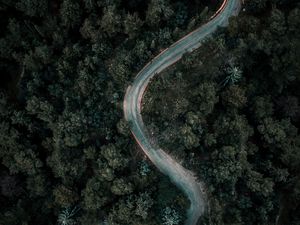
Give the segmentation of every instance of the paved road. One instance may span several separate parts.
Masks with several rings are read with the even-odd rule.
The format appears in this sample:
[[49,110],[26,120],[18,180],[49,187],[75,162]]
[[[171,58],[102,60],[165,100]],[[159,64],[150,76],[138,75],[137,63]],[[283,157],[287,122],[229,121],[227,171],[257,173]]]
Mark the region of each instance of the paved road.
[[178,41],[165,50],[152,60],[139,72],[131,86],[129,86],[126,92],[123,104],[125,118],[129,123],[131,131],[136,140],[144,152],[153,163],[162,173],[166,175],[186,194],[190,201],[190,208],[188,208],[186,225],[196,225],[199,218],[205,211],[206,201],[201,182],[199,182],[193,172],[186,169],[152,141],[141,116],[141,104],[143,95],[148,84],[151,78],[180,59],[184,53],[192,51],[200,46],[202,41],[210,35],[220,26],[227,26],[229,16],[237,15],[241,7],[241,0],[224,0],[222,5],[209,22],[208,22]]

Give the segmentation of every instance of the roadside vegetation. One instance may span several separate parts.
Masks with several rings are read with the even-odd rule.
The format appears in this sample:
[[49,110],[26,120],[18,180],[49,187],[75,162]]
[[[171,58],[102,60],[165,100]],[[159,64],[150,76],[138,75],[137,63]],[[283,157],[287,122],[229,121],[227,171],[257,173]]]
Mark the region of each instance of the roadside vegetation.
[[[139,70],[154,56],[184,35],[205,22],[221,3],[217,0],[37,0],[0,0],[0,161],[0,224],[11,225],[27,225],[31,224],[48,225],[138,225],[183,224],[189,203],[183,194],[153,167],[138,148],[123,117],[122,104],[125,91]],[[299,33],[300,7],[294,0],[247,0],[246,11],[236,19],[232,19],[227,29],[222,29],[198,51],[187,55],[174,67],[153,81],[145,100],[144,113],[149,128],[153,130],[161,145],[181,160],[188,167],[197,172],[200,179],[206,182],[210,200],[210,211],[203,220],[203,224],[273,224],[278,217],[278,224],[299,225],[299,149],[300,141],[298,133],[299,121]]]
[[232,18],[228,27],[220,30],[200,48],[194,52],[186,55],[177,63],[153,79],[146,93],[143,104],[143,118],[160,146],[182,162],[185,167],[197,172],[199,179],[205,183],[209,199],[209,211],[203,220],[202,224],[300,224],[300,176],[300,136],[299,132],[300,122],[299,92],[300,78],[300,34],[300,5],[295,1],[245,1],[245,10],[236,18]]
[[184,196],[144,158],[130,134],[128,126],[123,119],[122,104],[124,94],[127,87],[144,64],[162,50],[207,19],[218,6],[218,1],[162,0],[60,0],[0,0],[0,70],[1,74],[0,94],[0,224],[6,225],[35,224],[82,224],[86,225],[113,224],[140,225],[179,224],[185,220],[185,211],[189,203]]

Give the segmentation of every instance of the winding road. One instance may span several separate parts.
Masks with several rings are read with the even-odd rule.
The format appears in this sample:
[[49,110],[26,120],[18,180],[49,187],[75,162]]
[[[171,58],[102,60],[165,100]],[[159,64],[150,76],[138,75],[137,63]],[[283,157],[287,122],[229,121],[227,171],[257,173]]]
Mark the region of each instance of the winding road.
[[157,168],[164,174],[168,176],[174,184],[178,186],[186,195],[190,201],[190,208],[188,208],[186,225],[196,225],[200,217],[204,213],[206,206],[206,201],[201,182],[198,181],[194,173],[186,169],[179,163],[158,146],[152,140],[142,119],[141,112],[141,105],[143,96],[147,86],[149,83],[151,78],[180,59],[184,53],[192,51],[201,46],[201,42],[212,34],[220,26],[226,26],[228,22],[229,17],[237,15],[241,8],[241,0],[224,0],[221,6],[211,18],[208,22],[170,46],[149,62],[137,75],[132,85],[128,86],[124,99],[123,106],[125,118],[128,122],[132,133],[140,147]]

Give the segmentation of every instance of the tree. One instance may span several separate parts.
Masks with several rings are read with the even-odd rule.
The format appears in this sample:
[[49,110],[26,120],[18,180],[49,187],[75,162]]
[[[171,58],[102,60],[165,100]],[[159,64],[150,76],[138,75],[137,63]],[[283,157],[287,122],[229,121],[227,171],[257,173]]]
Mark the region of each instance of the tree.
[[106,32],[110,37],[115,35],[116,33],[121,31],[121,17],[118,13],[115,5],[111,5],[106,7],[105,7],[103,12],[103,16],[101,20],[101,26],[102,30]]
[[123,118],[118,122],[117,127],[119,133],[125,136],[129,136],[130,134],[130,128],[128,122],[124,119]]
[[77,202],[79,198],[76,192],[70,188],[64,185],[59,185],[53,190],[53,194],[55,199],[55,203],[62,207],[69,207],[73,205]]
[[58,217],[58,221],[59,225],[72,225],[76,224],[76,219],[75,221],[74,217],[79,210],[79,208],[75,207],[72,209],[71,207],[67,207],[69,208],[66,208],[60,213]]
[[190,113],[189,111],[186,115],[186,123],[192,127],[193,128],[197,128],[195,127],[199,126],[200,121],[199,116],[195,113],[190,111]]
[[151,53],[148,49],[147,43],[144,41],[137,41],[135,46],[132,52],[133,52],[133,55],[134,59],[138,61],[139,60],[140,62],[134,66],[137,67],[142,66],[146,61],[147,60],[148,60],[151,55]]
[[230,85],[237,83],[242,77],[242,70],[240,70],[240,68],[236,66],[230,65],[225,69],[225,73],[227,74],[226,78],[222,81],[222,84],[223,86]]
[[140,164],[139,169],[139,173],[143,176],[147,176],[151,171],[150,167],[147,161],[145,160],[143,160]]
[[282,144],[282,149],[284,150],[281,156],[280,157],[282,162],[292,171],[299,171],[300,169],[300,136],[298,135],[295,137],[294,135],[290,135],[292,136],[289,136],[289,141],[287,141],[287,143]]
[[254,193],[256,193],[265,197],[269,196],[273,191],[274,182],[269,178],[264,178],[262,174],[253,170],[247,172],[247,182],[246,184],[250,191],[251,191]]
[[142,217],[143,220],[147,219],[149,213],[149,209],[151,208],[153,204],[153,200],[150,195],[149,193],[145,192],[146,193],[142,193],[137,197],[136,201],[136,205],[135,214]]
[[114,180],[112,185],[111,188],[112,193],[114,193],[116,195],[126,195],[132,193],[133,189],[133,185],[129,182],[122,178],[118,178]]
[[95,210],[99,209],[111,201],[112,201],[111,196],[105,184],[98,177],[95,177],[91,178],[87,181],[85,189],[82,191],[83,201],[83,202],[85,209],[91,210]]
[[113,169],[112,168],[108,166],[108,164],[99,160],[97,160],[98,164],[98,171],[99,177],[100,177],[106,180],[107,181],[113,181],[116,176]]
[[189,126],[185,126],[181,128],[181,133],[184,145],[187,149],[190,149],[198,147],[200,145],[199,140],[199,139],[193,132],[191,127]]
[[44,100],[35,96],[32,96],[27,102],[27,104],[26,109],[28,113],[34,115],[38,118],[47,123],[53,123],[55,119],[54,115],[57,114],[54,112],[54,108],[52,104],[47,101]]
[[262,135],[263,140],[269,144],[280,144],[284,142],[289,135],[297,133],[297,129],[290,122],[290,120],[286,119],[279,121],[275,121],[271,118],[267,118],[263,120],[262,124],[257,127],[258,130]]
[[62,4],[61,5],[60,11],[62,22],[62,24],[68,28],[72,28],[78,25],[80,21],[81,17],[81,8],[77,1],[71,0],[63,0]]
[[135,38],[138,34],[143,24],[143,22],[139,17],[137,13],[131,14],[128,13],[125,18],[124,23],[125,32],[129,37],[131,39]]
[[95,18],[94,20],[93,16],[92,18],[86,18],[83,23],[83,24],[80,29],[80,32],[83,38],[86,39],[91,39],[93,43],[96,42],[99,37],[99,34],[97,30]]
[[285,19],[284,13],[278,9],[274,8],[271,13],[271,16],[269,18],[270,27],[270,31],[277,35],[283,35],[285,34],[287,29]]
[[41,174],[36,174],[33,176],[29,176],[26,181],[27,185],[27,190],[29,190],[30,196],[33,197],[44,197],[48,194],[49,194],[47,186],[48,182],[47,182],[45,174]]
[[228,145],[237,146],[240,148],[245,147],[249,137],[253,134],[253,128],[249,125],[247,120],[245,116],[243,115],[233,115],[229,116],[221,115],[215,122],[213,126],[213,128],[217,136],[217,140],[218,144],[224,145]]
[[131,198],[128,199],[122,199],[113,207],[108,216],[108,224],[114,224],[125,223],[129,224],[133,222],[135,219],[133,212],[134,208],[134,206]]
[[63,140],[59,139],[54,139],[55,143],[54,149],[50,149],[52,150],[51,154],[47,159],[47,164],[49,165],[53,172],[54,176],[62,179],[66,183],[75,181],[80,179],[84,172],[86,168],[85,158],[82,156],[80,151],[75,151],[74,149],[66,147],[63,144]]
[[6,210],[1,212],[0,215],[0,220],[1,224],[15,225],[22,224],[29,224],[30,222],[30,217],[23,201],[22,200],[18,200],[15,206],[11,208],[6,209]]
[[84,0],[85,6],[85,7],[88,11],[92,11],[96,9],[94,8],[98,8],[96,6],[96,1],[94,0]]
[[171,32],[169,28],[164,28],[166,29],[160,29],[158,33],[158,41],[161,46],[165,46],[170,44],[172,39],[171,38]]
[[294,32],[295,32],[299,29],[300,25],[300,12],[299,8],[294,8],[296,9],[291,10],[289,14],[288,19],[289,31]]
[[22,192],[22,187],[20,181],[17,176],[3,175],[2,174],[0,182],[0,186],[1,194],[6,197],[10,197],[10,198],[15,196],[19,196]]
[[297,120],[299,118],[300,108],[298,102],[298,98],[294,96],[290,96],[284,97],[283,96],[279,98],[277,102],[278,104],[279,111],[281,112],[284,117],[288,117],[293,120]]
[[253,104],[252,105],[251,110],[255,119],[258,121],[260,121],[260,120],[268,117],[272,117],[274,110],[274,105],[272,101],[270,96],[257,96],[252,100]]
[[111,64],[110,64],[108,69],[113,79],[116,84],[124,86],[125,83],[128,79],[130,74],[129,71],[129,66],[131,62],[131,55],[128,55],[128,53],[122,52],[118,52],[116,57],[112,60]]
[[213,168],[212,175],[214,176],[216,184],[225,184],[225,183],[229,186],[235,186],[235,185],[240,177],[242,176],[243,172],[248,165],[247,160],[247,153],[243,150],[239,150],[231,146],[225,146],[220,149],[214,151],[211,156],[213,161]]
[[113,169],[121,169],[127,166],[128,160],[121,154],[119,149],[117,149],[115,145],[111,144],[101,147],[101,154],[107,161],[109,166]]
[[201,83],[198,87],[193,93],[192,91],[192,95],[194,98],[195,103],[198,104],[197,110],[204,116],[206,116],[212,112],[214,108],[214,105],[219,101],[219,97],[217,95],[216,91],[216,87],[214,83],[210,83],[204,82],[206,83]]
[[173,14],[174,12],[170,5],[169,1],[167,0],[151,0],[151,2],[149,3],[146,15],[146,21],[151,25],[158,25],[161,21],[165,21],[169,19]]
[[267,2],[267,0],[255,0],[251,1],[246,1],[245,0],[247,9],[250,9],[252,11],[260,11],[264,9],[265,9]]
[[180,223],[180,217],[177,211],[176,210],[169,207],[167,207],[163,210],[163,214],[162,221],[164,225],[176,225]]
[[230,109],[239,109],[245,106],[247,99],[245,95],[245,90],[242,88],[236,85],[232,85],[222,93],[222,101],[224,105]]
[[16,5],[17,9],[18,9],[22,11],[27,15],[32,16],[37,16],[41,17],[47,12],[48,6],[48,1],[46,0],[19,0]]

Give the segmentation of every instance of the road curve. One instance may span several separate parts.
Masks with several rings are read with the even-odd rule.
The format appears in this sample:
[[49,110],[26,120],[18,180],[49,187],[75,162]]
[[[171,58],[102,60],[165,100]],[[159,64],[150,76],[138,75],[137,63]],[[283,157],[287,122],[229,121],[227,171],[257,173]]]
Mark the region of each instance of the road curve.
[[201,182],[198,181],[194,173],[186,169],[173,158],[160,148],[152,140],[142,119],[141,112],[141,108],[142,98],[146,88],[149,83],[151,78],[180,59],[184,53],[191,52],[200,46],[202,41],[213,33],[220,26],[226,26],[228,22],[228,17],[237,15],[241,8],[241,0],[224,0],[223,3],[216,13],[212,16],[208,22],[170,46],[149,62],[137,75],[132,85],[128,87],[124,98],[123,107],[125,119],[128,121],[132,134],[143,151],[152,162],[161,172],[169,177],[173,183],[183,190],[190,201],[190,207],[187,212],[187,218],[186,225],[196,225],[199,218],[204,212],[206,203]]

